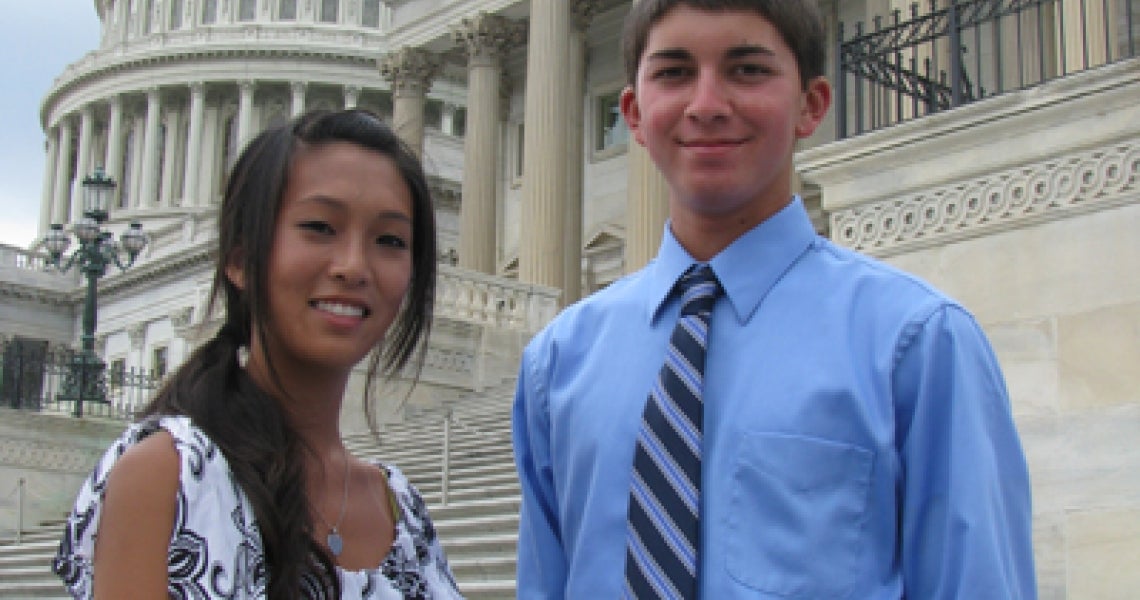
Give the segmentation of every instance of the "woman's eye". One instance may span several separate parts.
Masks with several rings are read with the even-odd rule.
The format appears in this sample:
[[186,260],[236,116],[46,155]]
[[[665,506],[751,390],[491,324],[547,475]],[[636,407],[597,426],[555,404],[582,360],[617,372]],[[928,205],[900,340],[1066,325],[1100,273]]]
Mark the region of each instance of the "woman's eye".
[[386,234],[387,235],[382,235],[377,238],[377,245],[397,248],[407,248],[408,245],[404,238],[399,236]]
[[330,235],[335,233],[335,230],[328,223],[320,221],[307,221],[300,223],[299,227],[307,231],[317,233]]

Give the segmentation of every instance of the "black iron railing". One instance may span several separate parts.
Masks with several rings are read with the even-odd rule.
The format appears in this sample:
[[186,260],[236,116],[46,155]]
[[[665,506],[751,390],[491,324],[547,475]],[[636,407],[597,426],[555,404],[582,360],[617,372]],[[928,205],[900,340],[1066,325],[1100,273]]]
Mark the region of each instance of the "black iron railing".
[[888,18],[876,17],[869,26],[859,21],[851,33],[840,23],[838,35],[837,72],[835,77],[838,137],[844,138],[946,110],[985,98],[1032,86],[1079,71],[1137,56],[1140,49],[1140,0],[925,0],[911,5],[907,14],[895,10]]
[[[68,378],[74,376],[75,365],[81,354],[78,350],[67,348],[52,348],[45,342],[18,338],[0,343],[0,406],[13,409],[70,415],[75,413],[75,399],[68,391]],[[100,384],[106,392],[104,401],[96,402],[86,399],[82,414],[89,416],[122,419],[131,419],[136,411],[146,404],[157,389],[161,379],[154,373],[140,369],[124,368],[117,361],[102,371]]]

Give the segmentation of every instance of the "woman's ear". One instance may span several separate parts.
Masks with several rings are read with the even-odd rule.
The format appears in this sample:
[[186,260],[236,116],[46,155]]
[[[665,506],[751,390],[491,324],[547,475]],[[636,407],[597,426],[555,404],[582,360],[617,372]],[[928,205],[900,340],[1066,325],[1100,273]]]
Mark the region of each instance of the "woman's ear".
[[232,250],[226,263],[225,271],[225,275],[229,282],[239,290],[245,291],[244,262],[244,252],[239,248]]

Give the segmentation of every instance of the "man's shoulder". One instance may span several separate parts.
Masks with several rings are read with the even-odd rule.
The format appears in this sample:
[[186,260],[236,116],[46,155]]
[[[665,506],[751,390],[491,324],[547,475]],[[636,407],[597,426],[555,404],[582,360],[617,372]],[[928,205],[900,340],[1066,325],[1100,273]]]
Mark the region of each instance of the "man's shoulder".
[[913,319],[921,319],[937,310],[949,307],[965,310],[956,299],[923,278],[882,260],[836,244],[821,237],[815,248],[824,261],[831,262],[836,268],[827,285],[834,291],[845,290],[853,296],[849,299],[856,305],[879,311],[897,309]]

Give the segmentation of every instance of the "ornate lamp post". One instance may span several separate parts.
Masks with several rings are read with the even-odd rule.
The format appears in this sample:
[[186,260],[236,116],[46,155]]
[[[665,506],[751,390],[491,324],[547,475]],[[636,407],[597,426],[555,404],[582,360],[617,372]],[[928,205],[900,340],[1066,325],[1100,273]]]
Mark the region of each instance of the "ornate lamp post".
[[[131,266],[148,241],[140,223],[133,221],[117,243],[111,233],[103,231],[101,225],[108,220],[108,206],[116,184],[99,166],[93,174],[83,179],[83,218],[73,226],[72,230],[80,245],[65,261],[63,255],[71,242],[62,224],[52,224],[44,240],[44,245],[50,256],[50,263],[65,272],[75,265],[86,278],[86,295],[83,316],[82,350],[74,355],[59,399],[67,401],[75,401],[74,416],[82,418],[84,401],[106,403],[106,391],[103,362],[94,351],[95,332],[97,319],[97,282],[106,272],[107,266],[113,263],[122,271]],[[127,258],[125,262],[119,257],[124,250]]]

